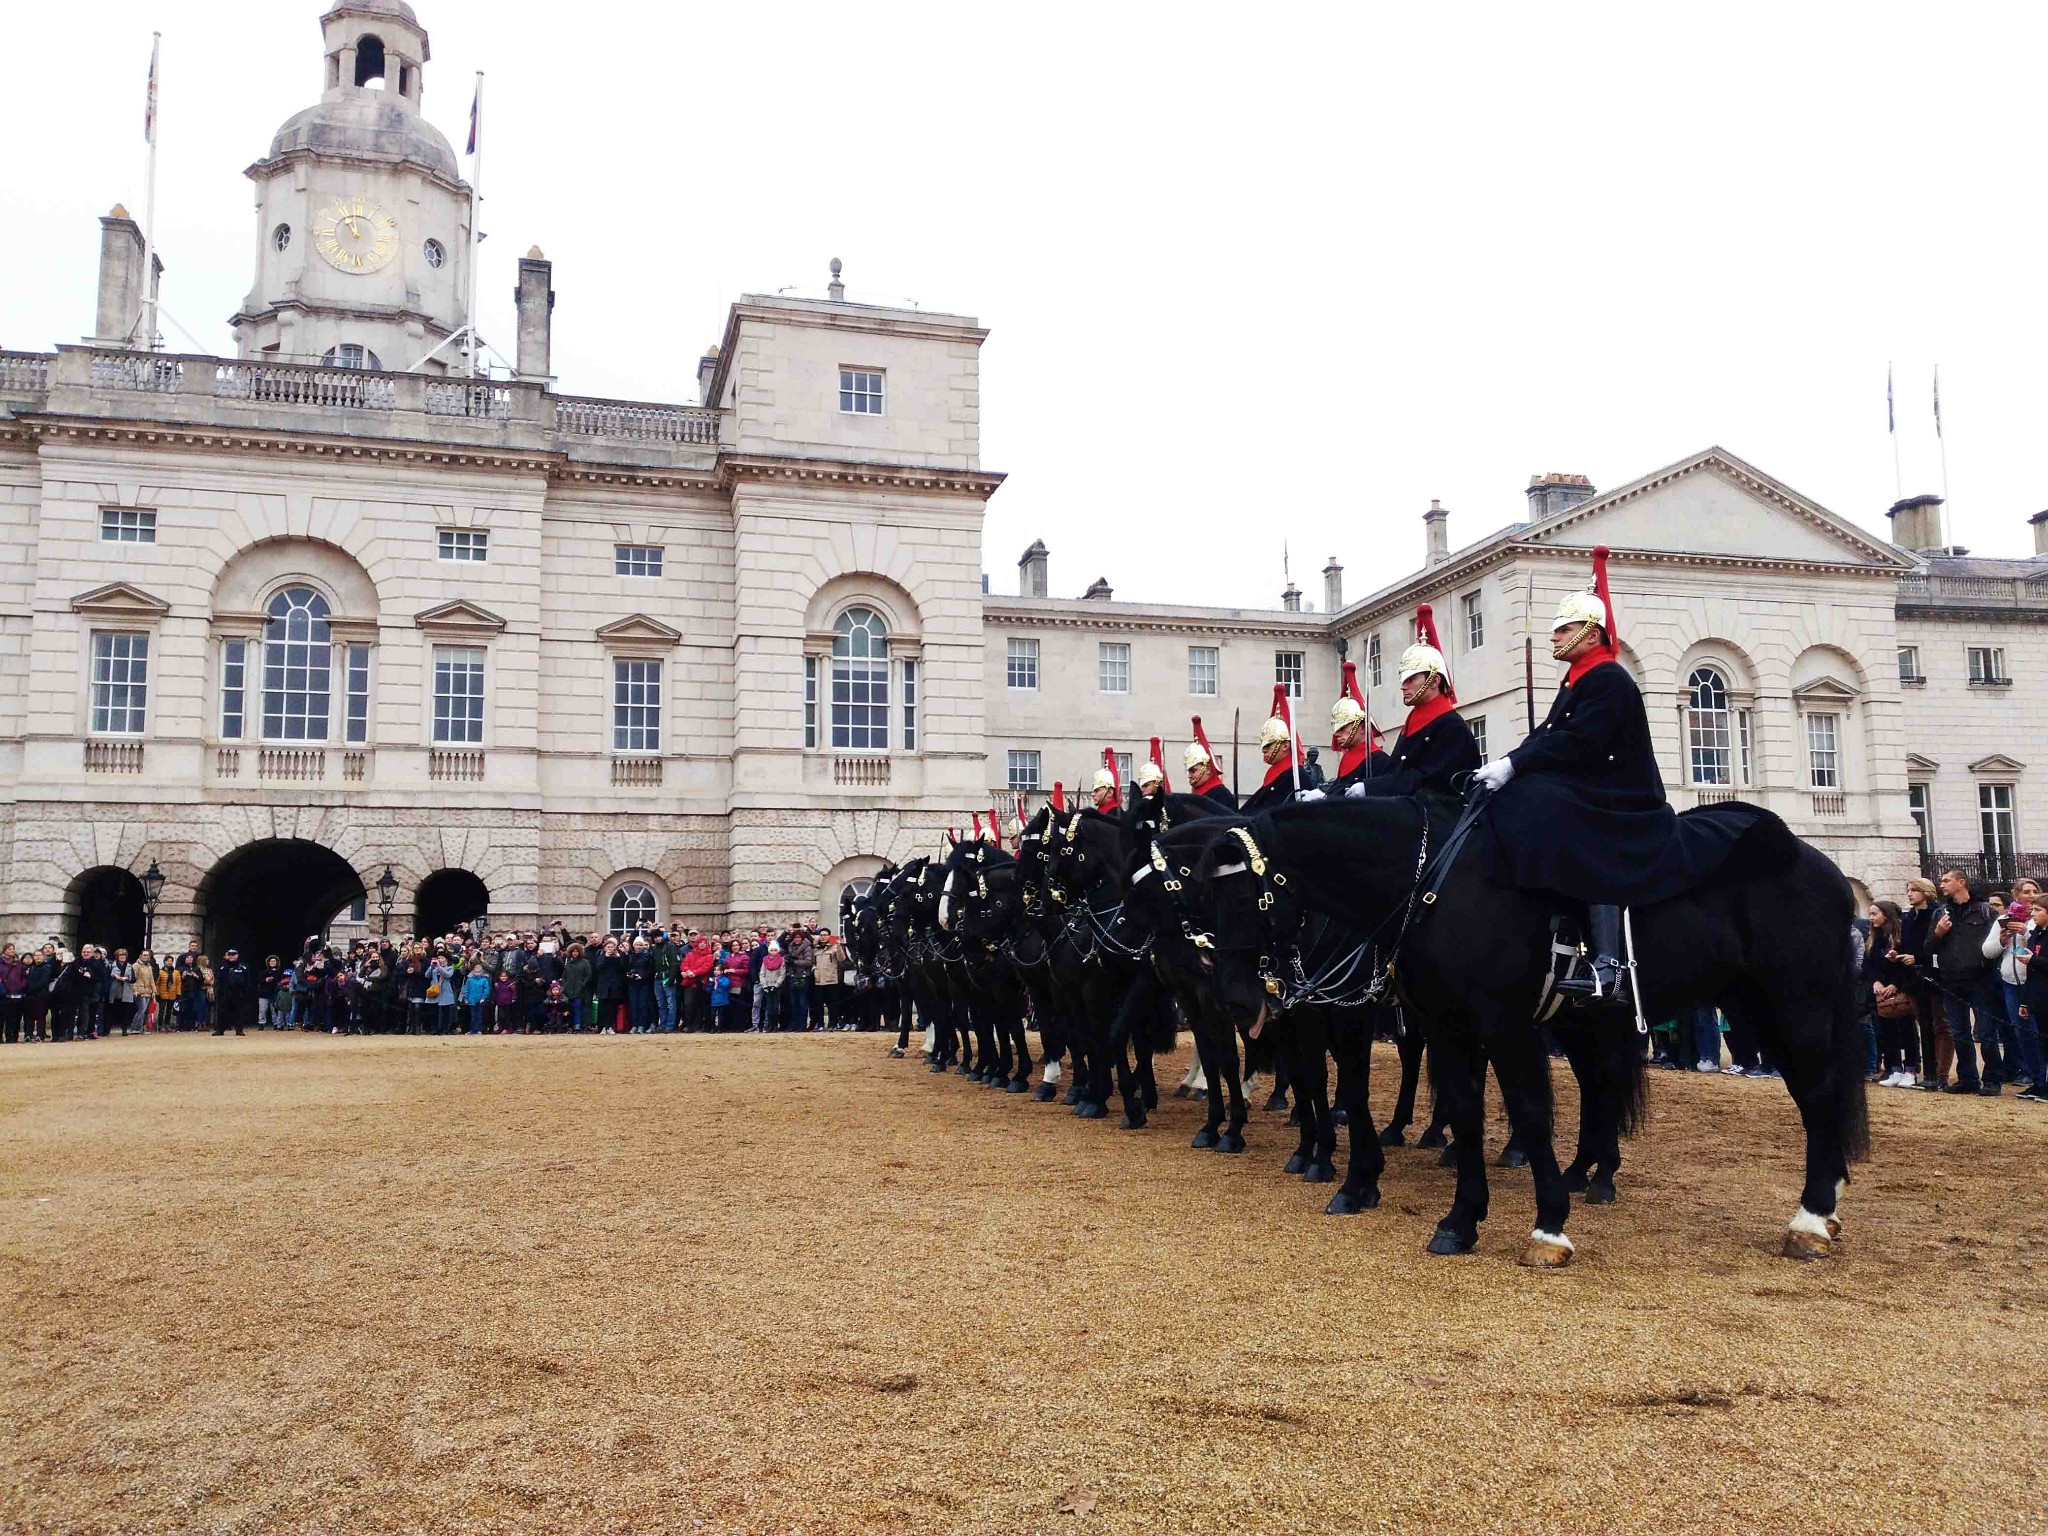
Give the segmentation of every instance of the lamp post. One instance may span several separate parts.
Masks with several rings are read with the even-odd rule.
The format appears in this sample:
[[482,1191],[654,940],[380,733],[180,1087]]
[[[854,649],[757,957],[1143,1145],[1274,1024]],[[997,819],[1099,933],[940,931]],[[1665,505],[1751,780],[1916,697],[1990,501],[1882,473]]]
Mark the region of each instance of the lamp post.
[[155,912],[167,879],[153,858],[148,870],[140,877],[145,911],[145,928],[144,947],[153,950],[153,928]]
[[390,915],[400,883],[388,862],[377,884],[378,900],[382,921],[382,935],[388,939]]

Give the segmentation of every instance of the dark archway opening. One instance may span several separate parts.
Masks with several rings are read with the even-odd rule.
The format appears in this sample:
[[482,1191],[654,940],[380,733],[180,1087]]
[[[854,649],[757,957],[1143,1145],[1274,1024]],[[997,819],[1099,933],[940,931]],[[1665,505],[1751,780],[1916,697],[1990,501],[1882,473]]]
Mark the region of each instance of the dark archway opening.
[[422,937],[438,937],[487,914],[489,909],[489,892],[484,883],[468,870],[444,869],[435,872],[422,881],[417,891],[415,933]]
[[386,72],[385,49],[381,39],[373,35],[364,35],[357,43],[355,84],[360,87],[383,84]]
[[67,890],[66,910],[75,913],[67,936],[75,953],[78,945],[90,943],[111,951],[124,947],[132,957],[143,947],[145,932],[143,888],[137,876],[125,868],[103,865],[80,873]]
[[204,952],[218,959],[230,945],[258,964],[270,953],[289,960],[300,953],[310,935],[324,936],[333,914],[367,893],[358,874],[343,858],[324,846],[304,840],[273,840],[249,844],[224,858],[202,881],[199,892]]

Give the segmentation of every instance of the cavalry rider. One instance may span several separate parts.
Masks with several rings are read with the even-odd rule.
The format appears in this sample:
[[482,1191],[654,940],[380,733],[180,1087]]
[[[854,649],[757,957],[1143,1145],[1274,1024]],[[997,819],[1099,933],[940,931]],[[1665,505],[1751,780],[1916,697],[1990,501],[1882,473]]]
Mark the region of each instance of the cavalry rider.
[[1607,547],[1594,550],[1595,590],[1568,594],[1559,605],[1551,638],[1552,655],[1568,667],[1545,721],[1516,750],[1478,770],[1477,780],[1495,792],[1489,816],[1493,834],[1489,863],[1496,876],[1526,889],[1544,890],[1587,904],[1594,975],[1559,983],[1562,990],[1605,1001],[1630,1001],[1622,906],[1679,895],[1701,883],[1725,857],[1734,838],[1718,835],[1697,815],[1684,827],[1667,804],[1640,689],[1617,659],[1614,613],[1607,582]]
[[1276,683],[1271,713],[1261,729],[1261,755],[1268,768],[1262,786],[1241,805],[1241,814],[1250,815],[1286,801],[1294,796],[1297,786],[1293,732],[1284,684]]
[[1192,792],[1220,800],[1231,810],[1237,809],[1237,798],[1221,776],[1199,716],[1193,716],[1192,721],[1193,739],[1184,751],[1184,766],[1188,772]]
[[1155,797],[1162,798],[1172,792],[1161,762],[1162,754],[1161,738],[1150,738],[1148,756],[1135,767],[1134,774],[1137,789],[1140,795],[1149,799]]
[[1385,769],[1346,784],[1345,793],[1350,797],[1411,795],[1423,790],[1460,798],[1469,787],[1472,774],[1480,768],[1480,755],[1469,725],[1455,709],[1455,695],[1436,636],[1431,606],[1423,603],[1416,611],[1417,641],[1402,652],[1398,672],[1402,698],[1410,710]]
[[1105,747],[1103,754],[1103,766],[1095,771],[1090,788],[1092,806],[1099,813],[1114,818],[1120,817],[1122,794],[1114,751]]
[[1335,777],[1323,787],[1326,794],[1341,793],[1353,785],[1391,771],[1392,759],[1378,745],[1380,731],[1370,720],[1357,680],[1356,662],[1347,661],[1343,663],[1340,695],[1331,710],[1333,732],[1331,750],[1341,753]]

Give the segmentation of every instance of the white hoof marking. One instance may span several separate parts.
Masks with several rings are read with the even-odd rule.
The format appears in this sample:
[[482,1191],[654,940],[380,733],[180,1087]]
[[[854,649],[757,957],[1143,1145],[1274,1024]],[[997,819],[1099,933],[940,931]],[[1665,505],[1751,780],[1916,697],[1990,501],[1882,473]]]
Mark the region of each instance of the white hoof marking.
[[1575,1252],[1574,1246],[1570,1238],[1565,1234],[1547,1232],[1540,1228],[1533,1228],[1530,1241],[1560,1247],[1568,1252]]
[[1802,1206],[1788,1224],[1788,1230],[1827,1240],[1831,1237],[1825,1219],[1810,1212]]

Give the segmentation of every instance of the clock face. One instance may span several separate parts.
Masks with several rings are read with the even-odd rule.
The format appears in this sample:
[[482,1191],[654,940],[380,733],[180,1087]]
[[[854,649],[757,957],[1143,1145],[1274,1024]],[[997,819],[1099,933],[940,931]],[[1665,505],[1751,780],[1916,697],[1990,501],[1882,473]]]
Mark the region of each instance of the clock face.
[[345,196],[331,202],[317,213],[312,233],[317,248],[329,263],[343,272],[365,274],[374,272],[385,266],[396,252],[398,232],[395,217],[362,196]]

